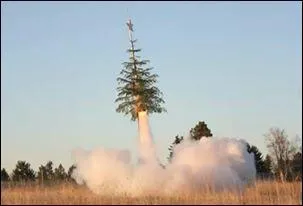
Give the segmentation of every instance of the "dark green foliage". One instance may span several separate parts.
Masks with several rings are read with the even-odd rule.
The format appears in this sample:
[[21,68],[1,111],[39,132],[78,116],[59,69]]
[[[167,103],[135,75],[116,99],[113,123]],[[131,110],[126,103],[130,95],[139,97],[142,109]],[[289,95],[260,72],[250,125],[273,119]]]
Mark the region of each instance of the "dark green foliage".
[[203,137],[212,137],[212,135],[211,131],[208,127],[206,123],[203,121],[199,121],[197,125],[193,128],[190,131],[190,139],[195,140],[199,140]]
[[169,154],[168,160],[170,163],[173,157],[173,152],[174,146],[180,143],[184,140],[183,136],[178,137],[180,136],[178,135],[174,137],[176,138],[175,139],[171,146],[169,148],[170,153]]
[[292,178],[298,180],[302,180],[302,154],[301,152],[297,152],[294,156],[292,162],[291,161],[292,174]]
[[58,168],[55,168],[54,176],[56,180],[63,180],[67,179],[67,175],[63,166],[61,165],[63,164],[59,164]]
[[34,170],[30,168],[30,164],[24,161],[18,161],[15,168],[12,173],[12,180],[15,181],[34,181],[35,179],[35,174]]
[[41,165],[38,169],[37,176],[37,180],[38,178],[39,182],[42,182],[46,180],[47,179],[46,175],[46,171],[45,166]]
[[54,180],[53,161],[52,163],[52,161],[48,161],[45,166],[41,165],[39,168],[38,174],[37,177],[41,183],[42,182]]
[[[211,131],[208,127],[206,123],[203,121],[199,121],[197,125],[193,128],[191,128],[190,133],[190,139],[194,141],[200,140],[203,137],[212,137],[212,135]],[[170,147],[169,148],[169,157],[167,158],[170,163],[173,157],[173,150],[174,146],[180,143],[184,140],[184,137],[182,136],[180,137],[177,135],[174,140],[174,141]]]
[[123,113],[126,115],[131,115],[131,120],[135,121],[138,117],[138,113],[146,110],[147,114],[156,113],[161,113],[166,111],[166,109],[160,105],[166,102],[162,99],[163,94],[155,85],[157,82],[158,74],[152,74],[151,72],[153,68],[147,67],[145,66],[150,62],[147,60],[142,60],[135,54],[141,51],[141,49],[135,49],[134,46],[135,41],[131,40],[131,49],[126,50],[130,53],[129,61],[123,63],[124,69],[120,72],[120,76],[117,80],[119,85],[117,88],[118,96],[115,102],[119,104],[116,110],[119,113]]
[[265,169],[266,171],[263,159],[262,154],[257,147],[253,145],[254,146],[250,146],[247,142],[247,152],[249,153],[253,153],[254,155],[255,163],[257,174],[262,174],[266,172]]
[[272,174],[272,170],[273,170],[272,166],[273,162],[272,164],[272,158],[268,155],[266,155],[264,162],[264,172],[268,174]]
[[10,179],[8,174],[6,170],[3,168],[1,171],[1,181],[9,181]]
[[72,174],[73,172],[76,168],[75,164],[74,166],[73,164],[68,170],[67,177],[69,181],[74,181],[73,177],[72,179]]

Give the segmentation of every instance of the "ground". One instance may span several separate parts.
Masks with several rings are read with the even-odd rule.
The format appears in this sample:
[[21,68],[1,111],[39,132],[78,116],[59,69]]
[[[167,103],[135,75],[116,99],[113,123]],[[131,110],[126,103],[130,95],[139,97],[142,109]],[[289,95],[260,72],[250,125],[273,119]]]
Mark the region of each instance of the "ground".
[[105,196],[93,194],[90,190],[83,186],[67,183],[63,183],[50,186],[42,186],[37,185],[31,186],[27,185],[21,186],[1,186],[1,204],[100,204],[180,204],[276,204],[302,204],[302,182],[283,183],[275,181],[258,181],[255,186],[251,186],[245,189],[244,193],[242,195],[226,192],[215,193],[207,190],[198,192],[195,194],[186,194],[176,195],[172,197],[153,196],[149,195],[134,198],[126,195],[118,196]]

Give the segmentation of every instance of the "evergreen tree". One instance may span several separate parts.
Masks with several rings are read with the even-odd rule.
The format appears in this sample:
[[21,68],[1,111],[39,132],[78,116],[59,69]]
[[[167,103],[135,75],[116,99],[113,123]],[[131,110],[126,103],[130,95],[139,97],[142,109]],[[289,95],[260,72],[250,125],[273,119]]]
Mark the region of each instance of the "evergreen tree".
[[257,174],[264,174],[265,172],[265,167],[263,159],[262,154],[257,147],[253,145],[254,146],[250,146],[247,142],[247,152],[249,153],[253,153],[254,155],[255,164],[256,168]]
[[291,162],[291,166],[292,174],[293,179],[298,180],[302,180],[302,154],[301,152],[297,152],[294,156]]
[[195,140],[199,140],[203,137],[211,137],[213,136],[210,129],[208,128],[207,124],[203,121],[199,121],[197,125],[193,128],[190,131],[190,139]]
[[53,161],[52,163],[52,161],[48,161],[45,166],[41,165],[39,168],[39,170],[37,176],[40,182],[51,181],[49,180],[54,180]]
[[46,165],[45,164],[45,169],[48,181],[49,180],[53,180],[54,178],[53,163],[52,161],[48,161]]
[[123,62],[124,69],[120,73],[121,77],[117,78],[118,84],[117,90],[118,92],[118,96],[115,102],[119,104],[116,110],[119,113],[123,113],[126,115],[130,114],[133,121],[137,120],[139,112],[144,111],[148,114],[155,113],[161,113],[166,111],[166,109],[160,105],[166,102],[162,99],[162,93],[155,85],[157,82],[158,74],[152,74],[151,72],[153,68],[145,66],[150,62],[147,60],[140,60],[139,56],[135,55],[141,51],[141,49],[135,49],[135,42],[137,41],[132,39],[132,33],[133,29],[130,20],[128,24],[129,28],[130,40],[131,48],[127,50],[130,54],[129,62]]
[[54,175],[56,180],[61,180],[61,181],[66,179],[67,177],[67,175],[63,166],[61,165],[63,164],[59,164],[58,168],[55,168],[55,170]]
[[268,155],[266,155],[264,162],[264,172],[270,175],[271,173],[272,175],[272,169],[273,171],[272,164],[272,158]]
[[24,161],[18,161],[15,168],[12,173],[12,180],[15,181],[34,181],[35,179],[35,174],[34,170],[30,168],[30,163],[28,163]]
[[8,174],[6,170],[5,169],[4,167],[1,171],[1,181],[9,181],[10,179]]
[[183,136],[180,136],[180,138],[178,134],[176,137],[175,135],[175,139],[171,146],[169,148],[169,153],[170,151],[169,155],[168,160],[170,163],[173,157],[173,152],[175,145],[179,144],[180,143],[184,140]]
[[38,169],[37,175],[37,179],[38,179],[40,183],[42,183],[46,180],[47,180],[46,170],[45,166],[41,165]]
[[[191,128],[190,133],[190,139],[195,141],[199,140],[203,137],[212,137],[212,135],[211,131],[208,127],[206,123],[203,121],[199,121],[197,125],[193,128]],[[184,137],[182,136],[177,135],[174,140],[174,141],[170,147],[168,148],[169,150],[169,157],[167,158],[170,163],[173,157],[173,150],[174,146],[180,143],[184,140]]]
[[68,170],[67,177],[69,181],[74,181],[73,177],[72,179],[72,174],[73,172],[76,168],[75,164],[74,166],[73,164]]

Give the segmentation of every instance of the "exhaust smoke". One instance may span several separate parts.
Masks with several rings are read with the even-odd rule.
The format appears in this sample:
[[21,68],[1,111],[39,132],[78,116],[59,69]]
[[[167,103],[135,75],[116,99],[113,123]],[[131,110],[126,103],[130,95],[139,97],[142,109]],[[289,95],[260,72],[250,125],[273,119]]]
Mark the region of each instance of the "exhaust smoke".
[[91,151],[87,151],[80,149],[73,151],[73,155],[76,165],[73,175],[78,184],[86,184],[89,189],[95,193],[100,194],[118,195],[125,194],[133,196],[137,196],[150,194],[165,195],[175,194],[177,192],[196,191],[208,187],[215,191],[229,190],[242,191],[245,185],[249,183],[255,179],[256,173],[253,154],[249,154],[246,149],[246,141],[227,138],[201,138],[201,140],[193,142],[186,139],[181,143],[175,146],[173,159],[164,169],[157,159],[154,144],[149,126],[147,112],[139,112],[139,164],[132,164],[130,152],[126,150],[121,150],[101,148],[96,148]]

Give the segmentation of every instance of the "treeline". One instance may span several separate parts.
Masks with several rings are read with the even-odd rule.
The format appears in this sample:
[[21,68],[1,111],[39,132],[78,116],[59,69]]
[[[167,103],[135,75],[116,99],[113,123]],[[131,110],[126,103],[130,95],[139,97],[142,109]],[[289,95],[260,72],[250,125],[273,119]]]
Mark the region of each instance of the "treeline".
[[[283,181],[292,181],[296,180],[301,181],[302,179],[302,145],[299,146],[299,138],[297,137],[294,141],[290,141],[287,134],[286,134],[285,130],[278,128],[271,128],[264,136],[265,143],[268,150],[268,154],[264,157],[263,155],[257,147],[248,143],[247,144],[247,151],[254,154],[255,160],[255,164],[257,173],[257,177],[261,179],[275,179]],[[194,127],[190,129],[189,134],[189,139],[192,141],[197,141],[203,138],[212,138],[212,132],[204,121],[199,121]],[[169,148],[169,153],[168,162],[171,162],[173,159],[173,150],[174,146],[183,142],[184,138],[185,137],[177,135],[174,139],[173,143]]]
[[68,170],[66,171],[62,164],[59,164],[57,168],[53,168],[53,163],[52,161],[48,161],[45,165],[41,165],[38,170],[39,171],[34,171],[31,167],[30,163],[29,163],[25,161],[18,161],[15,168],[9,176],[8,172],[4,169],[6,168],[2,168],[1,173],[1,182],[37,182],[43,184],[47,184],[56,182],[60,182],[64,181],[69,182],[74,182],[74,179],[72,177],[72,173],[75,168],[76,168],[75,165],[70,166]]
[[[265,157],[256,146],[247,143],[247,151],[254,154],[257,173],[257,178],[272,178],[284,181],[293,181],[295,180],[302,181],[302,147],[297,144],[299,142],[291,142],[284,130],[277,128],[271,128],[267,134],[265,134],[265,142],[269,153]],[[67,172],[61,163],[57,168],[53,168],[53,162],[49,161],[44,165],[40,166],[37,172],[33,170],[28,162],[24,161],[18,161],[15,168],[10,175],[7,172],[4,168],[1,171],[1,182],[5,181],[18,182],[37,182],[43,184],[66,181],[70,182],[74,182],[72,175],[73,170],[76,168],[75,165],[70,166]],[[189,139],[196,142],[202,138],[212,138],[212,132],[204,121],[201,121],[189,131]],[[172,161],[174,156],[173,151],[174,146],[183,142],[184,138],[185,137],[177,135],[169,149],[168,165]]]

